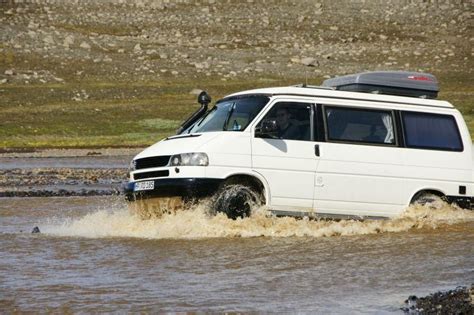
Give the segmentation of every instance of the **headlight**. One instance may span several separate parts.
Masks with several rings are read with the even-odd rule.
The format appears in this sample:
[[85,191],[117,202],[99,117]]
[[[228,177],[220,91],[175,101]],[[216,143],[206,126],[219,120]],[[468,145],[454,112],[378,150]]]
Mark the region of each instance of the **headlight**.
[[184,154],[179,154],[171,156],[170,165],[173,166],[205,166],[209,165],[209,160],[207,154],[203,153],[182,153]]

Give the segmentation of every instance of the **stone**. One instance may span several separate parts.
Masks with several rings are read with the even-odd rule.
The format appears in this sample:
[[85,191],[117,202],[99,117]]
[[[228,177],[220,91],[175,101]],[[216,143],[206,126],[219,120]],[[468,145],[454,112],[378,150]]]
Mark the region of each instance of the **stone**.
[[86,42],[82,42],[80,45],[81,48],[89,50],[91,49],[91,46]]
[[10,69],[9,69],[7,70],[6,70],[4,74],[6,75],[10,75],[10,76],[15,74],[14,70]]
[[74,36],[70,35],[67,35],[63,42],[64,47],[65,46],[69,46],[74,44]]
[[141,52],[142,50],[140,43],[137,43],[134,47],[133,51],[136,53]]
[[196,89],[192,89],[189,93],[189,94],[194,95],[199,95],[203,90],[195,88]]
[[299,63],[302,61],[300,59],[296,57],[293,57],[289,60],[293,63]]
[[317,65],[317,61],[314,58],[308,57],[304,58],[301,59],[301,64],[302,64],[306,66],[314,67]]
[[43,37],[43,41],[44,43],[54,45],[55,43],[55,42],[51,35],[47,35],[44,39]]
[[208,67],[207,63],[203,62],[204,63],[195,63],[194,65],[196,69],[203,69],[208,68]]

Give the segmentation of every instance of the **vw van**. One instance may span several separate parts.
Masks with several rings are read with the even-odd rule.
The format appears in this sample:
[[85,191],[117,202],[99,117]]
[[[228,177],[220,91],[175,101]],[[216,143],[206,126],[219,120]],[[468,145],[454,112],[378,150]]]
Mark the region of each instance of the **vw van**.
[[473,183],[473,162],[472,143],[468,129],[459,111],[447,101],[436,100],[438,89],[437,79],[430,74],[411,72],[368,72],[325,80],[321,86],[309,86],[305,85],[258,89],[240,92],[226,96],[209,109],[210,97],[204,92],[198,97],[202,107],[183,124],[176,135],[165,138],[134,157],[130,165],[129,181],[125,188],[126,199],[136,207],[149,213],[174,210],[189,202],[210,198],[212,211],[223,212],[231,218],[250,216],[254,207],[264,205],[274,214],[280,216],[350,218],[384,218],[398,215],[411,204],[435,196],[464,208],[472,209]]

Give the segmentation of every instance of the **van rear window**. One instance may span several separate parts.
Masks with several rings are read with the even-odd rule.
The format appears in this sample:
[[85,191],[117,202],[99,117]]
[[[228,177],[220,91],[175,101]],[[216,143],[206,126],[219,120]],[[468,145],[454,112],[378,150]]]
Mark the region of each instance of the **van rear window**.
[[417,148],[441,150],[454,151],[463,151],[463,146],[456,122],[452,115],[433,114],[414,112],[402,112],[402,117],[404,126],[405,140],[406,146],[410,148]]

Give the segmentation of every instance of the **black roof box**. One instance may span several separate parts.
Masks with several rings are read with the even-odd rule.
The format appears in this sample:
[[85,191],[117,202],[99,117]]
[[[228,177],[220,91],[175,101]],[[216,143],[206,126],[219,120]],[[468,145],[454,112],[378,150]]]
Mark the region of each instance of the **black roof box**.
[[362,92],[380,94],[385,94],[403,96],[414,97],[435,99],[439,91],[438,82],[434,75],[426,73],[399,71],[382,71],[378,72],[368,72],[343,76],[325,80],[321,86],[332,87],[338,90],[357,92]]

